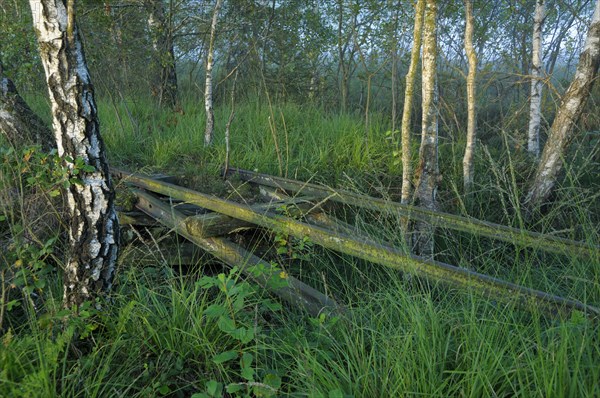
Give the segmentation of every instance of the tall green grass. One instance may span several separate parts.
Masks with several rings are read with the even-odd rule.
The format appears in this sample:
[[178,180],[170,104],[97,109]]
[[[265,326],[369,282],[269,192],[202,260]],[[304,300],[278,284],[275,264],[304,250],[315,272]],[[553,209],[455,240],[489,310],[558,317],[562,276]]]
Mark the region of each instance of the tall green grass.
[[[277,396],[337,397],[454,396],[474,397],[491,396],[575,397],[600,395],[600,325],[576,313],[568,319],[554,319],[466,292],[414,278],[326,250],[310,247],[299,262],[270,256],[289,273],[334,297],[348,309],[343,316],[323,315],[312,319],[289,307],[263,314],[255,311],[264,294],[256,291],[238,316],[251,318],[260,332],[243,351],[253,354],[256,375],[277,374],[282,380]],[[246,382],[237,363],[214,363],[215,354],[240,347],[205,314],[212,304],[224,303],[223,293],[204,289],[198,283],[204,275],[223,272],[205,255],[191,272],[165,265],[155,235],[141,236],[122,252],[113,298],[96,317],[61,328],[60,279],[55,273],[44,293],[50,298],[35,308],[23,300],[23,311],[14,315],[0,338],[0,396],[15,397],[182,397],[205,391],[207,381],[215,380],[224,384]],[[257,102],[236,105],[232,134],[232,165],[274,174],[280,171],[268,117],[275,115],[274,126],[281,153],[283,174],[300,179],[313,180],[396,200],[402,171],[394,162],[394,143],[385,137],[388,126],[383,115],[373,115],[368,152],[364,147],[364,125],[360,116],[326,113],[315,107],[281,103],[270,108]],[[554,202],[545,215],[526,225],[518,206],[533,166],[532,160],[513,147],[498,130],[498,140],[477,153],[475,191],[465,198],[460,189],[462,143],[443,138],[440,153],[443,177],[440,199],[445,210],[597,244],[600,238],[597,173],[593,150],[576,152]],[[224,159],[223,130],[231,109],[224,107],[216,110],[216,135],[213,147],[203,147],[204,116],[200,103],[184,103],[184,114],[160,111],[143,99],[115,103],[100,100],[101,127],[111,162],[128,168],[183,173],[218,173]],[[510,245],[438,228],[436,247],[442,260],[593,305],[600,306],[600,258],[581,259],[516,248]],[[347,208],[337,210],[356,222],[358,230],[375,239],[400,242],[397,220],[370,212],[353,212]],[[77,338],[89,324],[94,330],[84,339]]]

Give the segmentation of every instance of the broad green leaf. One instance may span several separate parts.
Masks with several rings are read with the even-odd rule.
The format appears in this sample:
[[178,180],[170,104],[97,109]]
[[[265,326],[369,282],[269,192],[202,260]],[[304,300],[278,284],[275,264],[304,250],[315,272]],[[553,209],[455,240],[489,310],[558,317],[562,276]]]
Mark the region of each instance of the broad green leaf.
[[217,282],[216,282],[215,278],[207,276],[205,276],[201,278],[197,283],[200,287],[206,289],[215,286]]
[[244,327],[240,327],[240,328],[234,330],[230,333],[232,337],[233,337],[241,342],[241,343],[246,344],[253,340],[254,338],[254,331],[251,327],[250,329]]
[[235,326],[235,322],[230,318],[226,316],[220,316],[217,324],[220,330],[227,333],[231,333],[231,332],[235,331],[236,327]]
[[208,394],[212,397],[216,397],[221,396],[223,385],[215,380],[211,380],[206,383],[206,390]]
[[264,378],[263,382],[268,385],[277,390],[281,387],[282,380],[279,376],[271,373],[268,373]]
[[226,351],[224,352],[219,354],[214,357],[213,356],[213,361],[217,364],[221,364],[231,360],[235,358],[237,358],[238,355],[236,351]]
[[220,316],[226,313],[226,308],[222,305],[216,304],[212,304],[214,305],[211,305],[203,311],[203,314],[210,318],[215,318]]
[[241,373],[242,378],[243,378],[248,381],[254,381],[254,369],[250,367],[246,367],[248,368],[242,368]]
[[253,361],[253,355],[249,353],[244,353],[241,358],[240,363],[241,368],[246,368],[251,366]]

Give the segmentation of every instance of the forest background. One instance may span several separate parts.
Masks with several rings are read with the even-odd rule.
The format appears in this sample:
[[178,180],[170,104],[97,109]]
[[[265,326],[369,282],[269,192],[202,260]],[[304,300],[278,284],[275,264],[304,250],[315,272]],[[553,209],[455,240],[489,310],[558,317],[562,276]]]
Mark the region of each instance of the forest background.
[[[133,243],[122,250],[113,308],[60,333],[48,324],[61,317],[59,263],[60,233],[37,245],[27,241],[28,217],[41,218],[25,205],[4,215],[2,233],[25,238],[14,256],[4,255],[3,280],[26,255],[40,261],[19,288],[5,294],[3,282],[1,327],[4,349],[0,357],[0,393],[17,396],[102,396],[219,395],[222,388],[240,389],[230,394],[294,394],[314,396],[393,396],[412,393],[435,395],[592,395],[600,393],[595,383],[600,377],[599,325],[580,317],[558,322],[462,293],[407,279],[391,271],[373,269],[371,265],[312,247],[302,248],[301,259],[273,259],[324,292],[329,290],[352,310],[349,319],[323,317],[309,320],[288,308],[250,317],[247,313],[268,301],[233,273],[222,274],[249,291],[243,306],[234,310],[231,318],[259,327],[251,340],[242,342],[202,320],[210,306],[231,299],[225,292],[216,293],[202,285],[201,267],[190,275],[170,268],[153,242],[138,237],[148,248],[143,256]],[[77,1],[77,18],[98,102],[101,126],[110,163],[134,170],[184,174],[201,186],[218,174],[225,161],[225,130],[230,120],[231,162],[234,166],[332,185],[400,202],[402,191],[401,120],[415,24],[415,5],[406,1],[224,1],[217,14],[214,2],[189,0],[89,1]],[[574,131],[557,189],[533,216],[522,209],[540,155],[528,151],[533,54],[532,47],[536,0],[499,0],[473,3],[473,45],[478,60],[475,93],[477,143],[472,187],[464,189],[463,164],[468,121],[467,80],[469,61],[464,50],[465,2],[438,2],[436,66],[439,168],[438,208],[444,211],[596,244],[600,233],[600,134],[599,89],[596,83]],[[481,238],[458,235],[440,228],[436,231],[435,258],[593,305],[600,304],[599,258],[584,260],[523,250]],[[596,2],[588,0],[546,0],[542,31],[541,148],[578,63]],[[3,74],[10,77],[33,110],[50,126],[50,108],[29,6],[24,2],[0,1],[0,58]],[[396,220],[376,220],[369,213],[352,215],[375,240],[401,235]],[[421,126],[421,90],[415,89],[411,113],[411,165],[418,167]],[[209,49],[214,49],[211,87],[214,104],[214,137],[207,146],[206,72]],[[69,334],[90,336],[74,356]],[[13,161],[2,177],[22,180]],[[421,73],[416,74],[416,88],[421,88]],[[215,14],[218,22],[210,35]]]

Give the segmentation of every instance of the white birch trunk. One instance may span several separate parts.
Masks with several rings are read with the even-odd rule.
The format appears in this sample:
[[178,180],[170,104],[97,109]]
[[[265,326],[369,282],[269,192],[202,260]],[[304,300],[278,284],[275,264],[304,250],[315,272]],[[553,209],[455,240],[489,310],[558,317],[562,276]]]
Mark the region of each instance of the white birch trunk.
[[539,141],[539,136],[541,120],[541,105],[543,84],[542,80],[543,74],[542,51],[542,33],[543,21],[545,17],[545,0],[537,0],[536,3],[534,20],[532,44],[532,58],[530,108],[530,116],[528,134],[528,145],[527,150],[537,158],[539,157],[540,146]]
[[70,220],[69,236],[71,244],[71,251],[67,258],[64,276],[64,305],[69,308],[91,299],[110,289],[117,257],[119,228],[114,203],[114,196],[103,142],[100,136],[96,104],[81,42],[74,17],[73,0],[47,0],[30,0],[34,26],[38,38],[41,59],[46,75],[52,109],[54,134],[59,155],[65,158],[80,159],[87,165],[93,166],[93,172],[80,168],[76,170],[73,162],[64,160],[71,173],[71,177],[81,179],[81,184],[72,183],[66,190]]
[[465,0],[466,21],[464,42],[465,50],[468,59],[469,67],[467,79],[467,108],[468,112],[467,123],[467,137],[465,152],[463,159],[463,176],[464,192],[469,193],[473,182],[474,170],[473,160],[476,143],[476,106],[475,101],[476,83],[477,59],[473,43],[473,34],[474,26],[473,19],[472,0]]
[[206,64],[205,93],[205,100],[206,122],[204,142],[205,146],[209,146],[212,142],[214,131],[214,113],[213,106],[212,83],[212,74],[214,51],[214,43],[216,35],[216,31],[219,11],[221,6],[222,0],[217,0],[213,12],[208,50]]
[[582,51],[574,78],[563,96],[555,118],[549,132],[549,136],[545,146],[531,187],[525,199],[526,211],[530,214],[541,206],[549,197],[556,183],[559,174],[562,169],[565,152],[573,137],[573,129],[579,118],[592,89],[593,83],[597,78],[600,61],[600,0],[597,0],[586,40]]
[[412,176],[410,136],[411,132],[411,115],[413,99],[414,85],[421,47],[421,41],[423,21],[423,15],[425,7],[425,0],[418,0],[415,9],[415,20],[413,34],[413,44],[409,69],[406,75],[406,81],[403,110],[401,132],[401,142],[402,164],[403,171],[402,174],[402,180],[401,203],[406,204],[410,202],[411,196],[411,180]]
[[[417,205],[432,210],[437,210],[436,196],[439,177],[438,160],[438,131],[436,75],[437,41],[436,35],[437,9],[436,0],[426,0],[423,28],[422,91],[422,133],[418,169],[416,170],[417,182],[415,190],[415,197]],[[434,242],[434,228],[429,224],[420,222],[416,224],[415,239],[415,249],[417,254],[427,258],[433,258]]]

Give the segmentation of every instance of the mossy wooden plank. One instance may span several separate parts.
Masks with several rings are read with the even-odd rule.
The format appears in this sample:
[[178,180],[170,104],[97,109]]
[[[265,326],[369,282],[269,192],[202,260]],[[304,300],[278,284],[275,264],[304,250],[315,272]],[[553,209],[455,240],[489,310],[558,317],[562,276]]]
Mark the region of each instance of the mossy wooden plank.
[[414,206],[397,203],[315,184],[287,179],[234,168],[229,168],[228,173],[238,174],[244,180],[261,185],[277,188],[297,193],[301,192],[308,195],[325,197],[329,200],[344,204],[397,215],[419,221],[427,222],[433,225],[456,230],[511,243],[517,246],[533,248],[555,253],[572,255],[582,257],[600,258],[600,246],[509,227],[493,223],[446,213],[429,210]]

